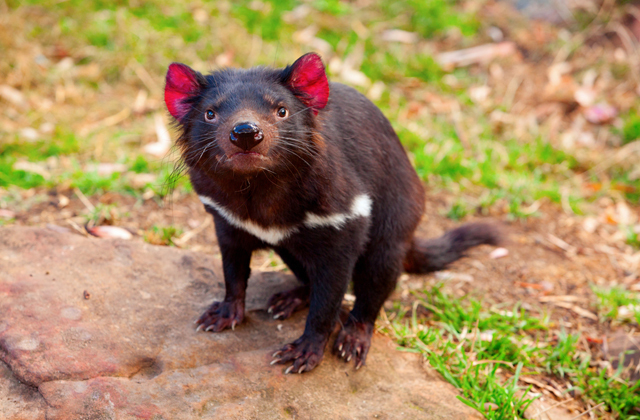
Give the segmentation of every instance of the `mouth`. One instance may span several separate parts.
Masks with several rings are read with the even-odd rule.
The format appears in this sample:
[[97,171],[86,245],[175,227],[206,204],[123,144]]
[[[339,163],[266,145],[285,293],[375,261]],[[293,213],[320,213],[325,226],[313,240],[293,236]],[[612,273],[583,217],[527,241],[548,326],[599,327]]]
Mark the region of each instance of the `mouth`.
[[226,157],[225,164],[229,165],[232,169],[236,171],[249,173],[261,170],[265,164],[269,159],[268,157],[260,153],[251,151],[239,151],[241,152],[236,152],[230,155],[223,155]]
[[239,152],[233,153],[231,156],[227,155],[227,161],[230,162],[234,160],[241,159],[255,159],[264,160],[268,158],[264,155],[260,153],[251,151],[241,151]]

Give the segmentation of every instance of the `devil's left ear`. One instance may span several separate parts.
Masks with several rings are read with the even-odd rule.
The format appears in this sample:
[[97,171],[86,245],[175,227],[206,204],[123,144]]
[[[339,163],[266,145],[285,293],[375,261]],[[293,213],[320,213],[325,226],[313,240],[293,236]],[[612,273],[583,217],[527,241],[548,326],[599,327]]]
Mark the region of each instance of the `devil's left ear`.
[[295,96],[307,106],[313,109],[314,113],[317,114],[319,110],[324,108],[327,104],[329,96],[329,84],[326,76],[325,69],[320,56],[314,53],[308,53],[297,59],[294,63],[283,70],[282,75],[282,83],[291,90]]
[[204,77],[199,73],[184,64],[178,63],[172,63],[169,67],[166,77],[165,92],[164,96],[166,105],[169,111],[174,118],[181,120],[186,116],[191,105],[184,101],[200,93],[204,85]]

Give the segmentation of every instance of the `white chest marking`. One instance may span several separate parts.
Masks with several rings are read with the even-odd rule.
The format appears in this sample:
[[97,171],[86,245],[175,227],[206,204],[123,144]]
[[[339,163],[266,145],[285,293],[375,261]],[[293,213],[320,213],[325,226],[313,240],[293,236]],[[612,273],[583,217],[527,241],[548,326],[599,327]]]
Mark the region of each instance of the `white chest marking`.
[[304,222],[303,222],[306,227],[310,228],[326,226],[331,226],[337,229],[339,229],[343,227],[347,221],[359,217],[369,217],[371,212],[372,202],[371,198],[366,194],[361,194],[356,196],[352,203],[351,208],[349,213],[338,213],[322,216],[307,212]]
[[[281,227],[263,227],[249,219],[241,219],[221,205],[209,197],[201,195],[199,197],[202,203],[215,209],[230,224],[247,232],[272,245],[276,245],[282,240],[299,231],[299,226]],[[329,215],[319,215],[307,212],[302,225],[308,228],[333,227],[339,230],[350,220],[359,217],[369,217],[371,213],[372,201],[370,197],[366,194],[359,194],[353,201],[349,213],[337,213]]]
[[205,205],[212,207],[232,225],[245,231],[272,245],[276,245],[282,240],[289,236],[293,233],[298,231],[297,227],[275,227],[265,228],[250,220],[244,220],[239,218],[235,215],[209,197],[201,195],[199,195],[201,202]]

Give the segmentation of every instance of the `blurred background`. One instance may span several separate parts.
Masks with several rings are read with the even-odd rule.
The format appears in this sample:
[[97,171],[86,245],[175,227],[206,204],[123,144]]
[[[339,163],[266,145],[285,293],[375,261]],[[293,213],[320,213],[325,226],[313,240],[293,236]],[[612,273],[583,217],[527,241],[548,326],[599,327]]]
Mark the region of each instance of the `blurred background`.
[[[0,223],[38,223],[90,217],[100,224],[129,216],[118,209],[117,202],[145,207],[147,200],[161,206],[167,194],[175,194],[174,205],[190,190],[188,181],[172,170],[178,156],[171,151],[173,132],[163,101],[163,76],[170,61],[181,61],[204,73],[225,66],[286,66],[308,50],[321,53],[331,79],[356,87],[374,101],[392,122],[422,178],[433,192],[446,192],[444,213],[456,220],[473,213],[519,219],[534,216],[547,205],[560,206],[565,213],[594,216],[591,229],[601,222],[617,225],[616,239],[638,246],[637,212],[628,208],[640,198],[640,167],[635,165],[639,158],[640,117],[635,109],[638,102],[640,11],[632,2],[603,0],[473,0],[387,1],[357,0],[180,2],[176,1],[0,1],[0,104]],[[80,198],[96,196],[93,215],[83,214],[69,202]],[[144,219],[135,221],[135,228],[146,230],[168,221],[145,213]]]
[[[627,418],[638,413],[638,386],[622,385],[610,369],[591,390],[586,384],[602,372],[596,369],[576,377],[581,356],[571,351],[596,351],[613,322],[618,330],[637,334],[640,317],[640,228],[638,202],[640,195],[640,8],[636,1],[594,0],[305,0],[199,1],[155,0],[107,1],[97,0],[0,0],[0,225],[49,225],[104,236],[137,236],[149,242],[217,253],[211,222],[176,164],[180,156],[171,148],[175,133],[163,101],[164,76],[168,65],[177,60],[205,73],[222,67],[285,66],[307,51],[321,53],[330,79],[353,86],[369,97],[390,119],[428,190],[430,199],[423,233],[429,237],[461,222],[490,216],[521,229],[515,244],[541,247],[566,259],[526,268],[527,251],[522,251],[522,267],[511,271],[494,263],[485,263],[508,280],[502,283],[494,276],[465,288],[488,287],[496,301],[521,302],[537,293],[567,295],[581,291],[583,301],[555,299],[567,312],[547,337],[549,346],[563,345],[565,353],[548,350],[540,366],[558,382],[534,385],[561,399],[575,385],[588,395],[572,394],[574,413],[596,406],[597,418]],[[283,270],[283,265],[271,253],[258,254],[253,264],[260,269]],[[567,261],[591,268],[581,278]],[[491,412],[480,397],[473,396],[474,407]],[[474,276],[481,279],[486,266],[475,264]],[[533,358],[513,356],[512,366]],[[594,319],[587,335],[583,320]],[[511,290],[514,279],[521,280],[520,289]],[[467,319],[465,330],[479,324]],[[605,364],[606,356],[589,355]],[[507,357],[489,352],[484,358]],[[575,364],[557,371],[568,360]],[[121,230],[99,229],[110,225]],[[579,335],[563,334],[566,328]]]

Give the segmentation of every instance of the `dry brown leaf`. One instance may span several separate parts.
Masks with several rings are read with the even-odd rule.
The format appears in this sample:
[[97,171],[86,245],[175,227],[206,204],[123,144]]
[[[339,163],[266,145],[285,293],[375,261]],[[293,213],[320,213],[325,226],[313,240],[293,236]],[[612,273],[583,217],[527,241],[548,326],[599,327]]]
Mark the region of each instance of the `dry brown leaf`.
[[557,301],[552,303],[556,306],[558,306],[563,308],[568,309],[581,316],[590,319],[598,321],[597,315],[576,305],[566,302]]
[[486,44],[466,49],[441,53],[436,56],[436,61],[444,68],[462,67],[478,63],[485,63],[490,61],[497,57],[504,57],[517,53],[516,44],[512,42],[502,42],[496,43]]
[[535,386],[541,389],[545,389],[553,394],[558,398],[563,398],[563,393],[559,390],[534,378],[524,376],[520,376],[519,379],[521,381]]

